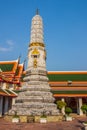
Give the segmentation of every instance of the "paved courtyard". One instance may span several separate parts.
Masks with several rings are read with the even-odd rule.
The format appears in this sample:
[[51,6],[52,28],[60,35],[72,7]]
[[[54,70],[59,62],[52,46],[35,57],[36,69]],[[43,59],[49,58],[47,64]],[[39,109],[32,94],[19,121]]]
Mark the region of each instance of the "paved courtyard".
[[77,117],[79,118],[75,118],[73,121],[69,122],[64,121],[55,123],[48,123],[44,124],[36,123],[12,123],[7,121],[2,118],[0,118],[0,130],[84,130],[83,124],[81,124],[85,121],[87,121],[87,117]]

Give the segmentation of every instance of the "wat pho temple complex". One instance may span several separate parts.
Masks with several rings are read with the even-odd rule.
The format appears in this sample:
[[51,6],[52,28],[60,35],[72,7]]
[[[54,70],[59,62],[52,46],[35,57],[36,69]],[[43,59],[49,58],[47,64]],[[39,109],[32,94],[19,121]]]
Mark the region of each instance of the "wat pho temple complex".
[[81,109],[82,104],[86,104],[87,102],[87,71],[47,71],[46,68],[46,53],[43,35],[43,22],[42,17],[38,14],[38,10],[36,14],[32,19],[30,41],[28,49],[28,54],[27,58],[28,60],[28,64],[26,70],[24,68],[24,64],[20,64],[20,59],[9,61],[0,61],[0,116],[4,115],[9,114],[9,115],[14,114],[15,109],[19,115],[32,115],[30,114],[37,115],[41,115],[41,113],[45,111],[47,115],[48,114],[51,113],[51,115],[58,115],[58,110],[56,104],[55,104],[57,100],[65,101],[68,104],[66,105],[72,108],[73,113],[77,113],[79,115],[83,115],[83,113]]

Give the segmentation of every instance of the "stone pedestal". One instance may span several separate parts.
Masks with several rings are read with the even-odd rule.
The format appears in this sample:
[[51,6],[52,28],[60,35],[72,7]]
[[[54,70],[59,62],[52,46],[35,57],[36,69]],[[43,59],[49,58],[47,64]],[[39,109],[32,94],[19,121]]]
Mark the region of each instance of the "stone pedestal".
[[40,118],[40,123],[47,123],[47,119],[45,118]]
[[13,118],[12,121],[14,123],[18,123],[19,122],[19,118]]
[[70,116],[66,116],[66,121],[72,121],[74,119]]

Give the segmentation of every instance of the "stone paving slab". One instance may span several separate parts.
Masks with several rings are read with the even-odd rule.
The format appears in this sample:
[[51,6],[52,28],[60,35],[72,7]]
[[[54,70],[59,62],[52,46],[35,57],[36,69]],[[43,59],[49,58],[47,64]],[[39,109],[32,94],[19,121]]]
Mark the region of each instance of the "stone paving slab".
[[66,121],[59,122],[53,123],[39,124],[41,123],[12,123],[7,121],[2,118],[1,120],[0,118],[0,130],[84,130],[84,127],[82,123],[85,121],[87,121],[87,117],[83,118],[85,117],[79,117],[75,119],[74,120],[69,122],[68,120],[68,122]]

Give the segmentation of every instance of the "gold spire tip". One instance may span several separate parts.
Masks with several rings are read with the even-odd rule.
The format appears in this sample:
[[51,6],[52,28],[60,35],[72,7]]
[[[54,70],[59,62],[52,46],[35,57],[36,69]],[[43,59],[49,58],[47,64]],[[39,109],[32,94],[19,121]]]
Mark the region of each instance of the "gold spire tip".
[[36,10],[36,15],[40,14],[39,13],[38,7]]

